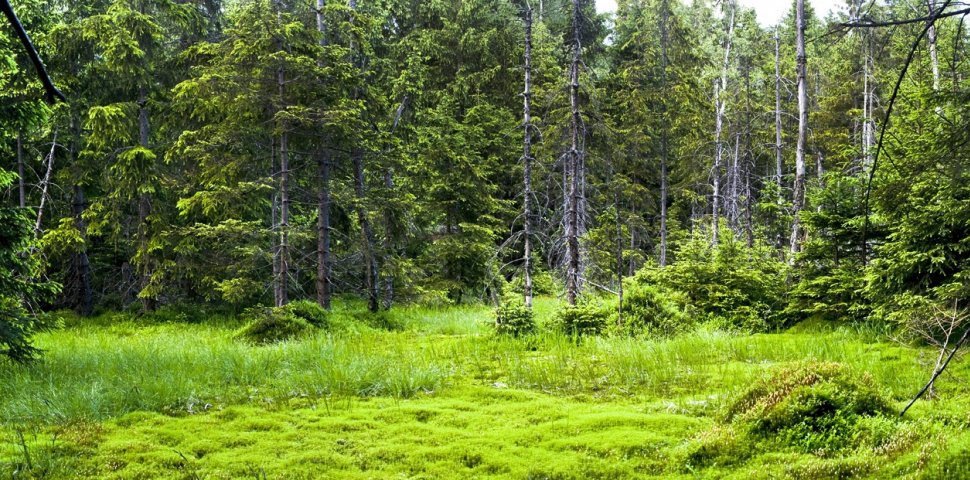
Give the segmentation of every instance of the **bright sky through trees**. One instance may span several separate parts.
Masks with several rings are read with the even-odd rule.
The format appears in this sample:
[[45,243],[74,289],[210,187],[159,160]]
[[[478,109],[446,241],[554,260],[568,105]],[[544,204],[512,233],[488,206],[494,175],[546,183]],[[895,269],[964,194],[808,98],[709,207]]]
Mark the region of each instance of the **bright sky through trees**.
[[[753,8],[757,11],[758,17],[761,23],[765,26],[769,26],[778,22],[784,15],[792,3],[781,0],[739,0],[742,5]],[[809,0],[808,3],[811,3],[820,17],[824,16],[830,11],[835,9],[837,4],[837,0]],[[598,12],[616,11],[616,0],[596,0]]]

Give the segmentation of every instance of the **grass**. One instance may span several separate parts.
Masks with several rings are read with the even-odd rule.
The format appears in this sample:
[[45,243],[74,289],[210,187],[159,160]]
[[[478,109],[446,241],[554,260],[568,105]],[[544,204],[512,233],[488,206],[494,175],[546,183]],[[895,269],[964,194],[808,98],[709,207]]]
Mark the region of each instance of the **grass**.
[[[804,453],[777,443],[753,444],[722,418],[723,405],[782,365],[812,360],[836,362],[869,375],[886,398],[901,404],[927,379],[926,352],[879,341],[868,332],[831,328],[791,333],[738,336],[707,330],[671,339],[612,337],[578,339],[546,333],[517,340],[490,334],[490,309],[482,306],[439,308],[413,306],[378,315],[367,314],[357,302],[341,302],[329,319],[332,329],[305,339],[256,347],[232,339],[240,325],[231,315],[200,324],[189,319],[133,318],[108,315],[91,320],[68,319],[65,329],[38,336],[38,345],[48,351],[43,361],[29,366],[0,365],[0,478],[385,478],[605,478],[701,476],[742,478],[863,476],[944,478],[966,472],[965,456],[970,452],[969,417],[964,406],[970,392],[952,377],[939,386],[940,400],[919,403],[906,420],[884,419],[858,429],[857,448],[837,453]],[[553,299],[540,299],[535,310],[540,324],[548,322],[557,305]],[[964,379],[968,369],[960,364],[952,375]]]

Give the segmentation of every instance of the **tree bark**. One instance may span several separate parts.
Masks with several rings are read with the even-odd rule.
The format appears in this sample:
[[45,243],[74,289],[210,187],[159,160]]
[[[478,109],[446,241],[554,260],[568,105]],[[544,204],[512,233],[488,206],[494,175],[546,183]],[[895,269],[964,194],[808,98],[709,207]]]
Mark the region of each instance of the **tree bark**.
[[45,174],[40,183],[41,193],[40,201],[37,212],[37,217],[34,229],[35,237],[40,238],[41,233],[42,221],[47,198],[51,175],[52,175],[55,152],[57,144],[57,133],[55,130],[53,137],[50,151],[46,159],[46,164]]
[[90,316],[93,312],[93,292],[91,280],[91,271],[90,260],[86,250],[87,238],[87,225],[83,218],[83,213],[86,207],[86,203],[83,188],[76,184],[73,189],[72,213],[76,227],[85,242],[85,248],[75,253],[73,258],[74,272],[76,276],[75,283],[78,295],[76,308],[81,316]]
[[573,52],[570,70],[571,144],[567,157],[568,187],[566,226],[567,268],[567,302],[571,305],[575,305],[581,288],[582,270],[580,243],[582,221],[580,209],[583,192],[581,184],[583,177],[583,154],[580,143],[581,127],[581,119],[579,103],[579,71],[581,59],[580,23],[582,16],[579,0],[572,0],[573,12]]
[[[280,168],[279,193],[278,258],[279,267],[277,283],[278,287],[275,303],[278,308],[288,304],[288,286],[290,266],[289,261],[289,206],[290,202],[289,193],[289,142],[286,121],[278,121],[279,134],[279,164]],[[277,71],[277,83],[281,110],[286,109],[285,69],[281,64]]]
[[320,155],[318,162],[318,177],[319,181],[317,223],[317,263],[316,292],[318,304],[325,309],[330,310],[331,306],[331,273],[332,269],[331,262],[330,219],[331,199],[329,181],[330,183],[331,158],[329,152]]
[[356,213],[361,227],[361,251],[364,263],[364,277],[368,300],[368,309],[373,312],[379,311],[379,299],[377,281],[378,274],[374,251],[374,237],[365,203],[366,196],[364,162],[364,152],[362,148],[356,146],[352,153],[352,157],[354,172],[354,185]]
[[[149,243],[149,218],[152,212],[151,196],[147,193],[140,193],[138,197],[138,247],[141,259],[137,266],[141,272],[139,284],[139,292],[145,291],[149,286],[154,270],[148,255]],[[149,113],[147,106],[147,89],[140,85],[138,102],[139,124],[139,144],[142,148],[149,149],[150,133]],[[147,311],[155,310],[156,304],[155,299],[139,294],[143,309]]]
[[712,185],[713,189],[712,202],[712,244],[716,246],[719,242],[719,218],[721,206],[721,178],[722,160],[724,147],[722,139],[723,125],[726,107],[726,102],[723,96],[727,86],[727,80],[732,42],[736,7],[735,3],[729,2],[727,8],[731,8],[727,35],[725,41],[724,58],[720,80],[715,81],[715,92],[714,90],[716,116],[715,123],[715,156],[712,174]]
[[523,295],[526,308],[531,309],[533,304],[532,253],[532,172],[531,131],[532,127],[531,110],[532,29],[533,18],[531,7],[527,5],[525,13],[524,26],[525,32],[523,112],[523,157],[524,165],[523,188],[524,244],[523,267],[524,289]]
[[799,215],[804,205],[805,187],[805,156],[808,121],[808,109],[806,69],[805,28],[806,23],[804,9],[804,0],[796,0],[796,65],[799,117],[799,121],[796,156],[796,169],[793,190],[793,218],[791,242],[791,254],[799,252],[801,240],[801,229]]
[[[937,45],[937,32],[934,24],[931,22],[927,30],[927,39],[930,56],[933,82],[933,88],[934,92],[939,91],[940,87],[940,74]],[[932,17],[936,9],[935,0],[926,0],[929,15]]]
[[[366,192],[364,158],[364,148],[359,144],[353,148],[351,155],[354,171],[354,186],[356,210],[361,229],[361,252],[363,257],[365,270],[364,274],[365,286],[368,298],[368,309],[373,312],[379,311],[378,275],[374,247],[375,243],[373,233],[365,203],[366,199]],[[354,57],[354,63],[357,68],[362,70],[361,54],[355,42],[351,42],[351,53]],[[349,7],[356,15],[357,7],[357,0],[349,0]],[[360,99],[359,89],[354,89],[354,99]],[[355,22],[352,17],[351,23]]]
[[783,203],[783,180],[784,170],[783,155],[782,132],[781,88],[780,61],[780,37],[777,28],[774,33],[775,47],[775,149],[776,165],[775,180],[778,192],[778,204]]
[[[332,293],[331,276],[332,269],[331,262],[330,219],[331,204],[330,183],[331,157],[330,152],[325,145],[318,157],[317,227],[317,268],[315,285],[317,302],[321,307],[327,310],[331,310],[331,297]],[[317,29],[320,35],[319,43],[322,48],[327,46],[325,17],[323,13],[325,6],[325,0],[317,0],[315,16],[317,25]],[[322,58],[318,62],[319,67],[325,67]]]
[[668,76],[668,53],[669,33],[668,29],[669,13],[669,6],[667,0],[662,0],[661,5],[660,25],[661,39],[661,88],[664,93],[664,99],[661,103],[660,162],[661,173],[660,183],[660,246],[659,265],[664,268],[667,263],[668,237],[668,171],[669,139],[666,96]]

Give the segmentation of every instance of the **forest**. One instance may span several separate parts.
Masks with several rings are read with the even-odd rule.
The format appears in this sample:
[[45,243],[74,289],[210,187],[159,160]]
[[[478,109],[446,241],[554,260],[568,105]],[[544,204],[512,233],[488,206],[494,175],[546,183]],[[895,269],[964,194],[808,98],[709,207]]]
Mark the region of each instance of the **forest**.
[[970,330],[970,39],[970,5],[952,0],[848,0],[823,16],[806,0],[793,0],[784,18],[770,26],[737,0],[618,0],[616,12],[598,13],[594,0],[4,0],[0,47],[0,478],[257,478],[970,478],[970,367],[960,360]]

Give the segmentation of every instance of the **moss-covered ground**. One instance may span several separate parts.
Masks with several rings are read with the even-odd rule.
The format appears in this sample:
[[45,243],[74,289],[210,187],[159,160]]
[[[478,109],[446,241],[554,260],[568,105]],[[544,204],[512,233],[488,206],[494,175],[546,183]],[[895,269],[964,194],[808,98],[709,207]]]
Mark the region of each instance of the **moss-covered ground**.
[[[0,365],[0,478],[234,479],[239,478],[534,478],[970,478],[970,416],[967,368],[960,364],[941,380],[936,399],[920,402],[903,420],[892,414],[864,418],[840,430],[839,448],[751,434],[723,413],[742,392],[789,365],[831,361],[864,377],[894,407],[901,407],[926,379],[931,351],[894,345],[875,331],[806,324],[789,332],[745,336],[705,330],[671,339],[603,338],[574,339],[547,333],[520,339],[497,337],[488,330],[489,308],[477,306],[440,309],[408,306],[388,315],[368,315],[353,302],[340,305],[330,319],[331,330],[277,345],[253,346],[233,338],[240,325],[229,316],[199,323],[181,316],[138,318],[111,314],[91,320],[68,319],[64,329],[38,336],[38,345],[47,350],[44,361],[28,366]],[[538,306],[539,323],[546,322],[556,302],[544,299]]]

